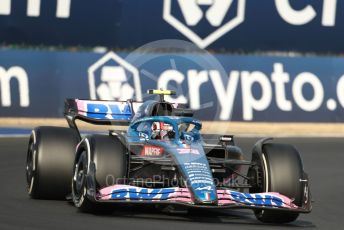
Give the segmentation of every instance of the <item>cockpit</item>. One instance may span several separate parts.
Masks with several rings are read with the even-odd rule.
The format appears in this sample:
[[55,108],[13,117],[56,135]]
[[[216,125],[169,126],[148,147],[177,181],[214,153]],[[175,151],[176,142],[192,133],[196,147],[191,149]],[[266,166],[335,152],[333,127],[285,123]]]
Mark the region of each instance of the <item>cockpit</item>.
[[199,139],[200,134],[199,133],[200,128],[201,130],[201,125],[195,120],[190,118],[186,118],[172,117],[168,118],[159,116],[155,117],[151,117],[142,121],[137,125],[132,127],[132,131],[136,133],[141,137],[146,139],[157,140],[166,140],[170,141],[171,140],[178,139],[188,141],[193,141]]
[[128,129],[128,133],[141,138],[155,140],[174,140],[178,139],[191,141],[199,139],[199,131],[201,128],[201,123],[197,120],[193,118],[193,111],[189,109],[164,101],[164,95],[175,95],[175,91],[164,90],[148,90],[148,94],[155,94],[160,96],[160,100],[158,101],[149,100],[143,103],[138,109],[132,119],[132,123]]

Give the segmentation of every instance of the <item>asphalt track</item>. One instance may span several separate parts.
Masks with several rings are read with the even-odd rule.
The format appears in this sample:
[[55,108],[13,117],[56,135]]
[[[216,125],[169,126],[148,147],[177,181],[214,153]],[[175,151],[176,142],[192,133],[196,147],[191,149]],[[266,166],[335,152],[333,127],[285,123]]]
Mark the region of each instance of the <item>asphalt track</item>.
[[[79,213],[69,202],[61,201],[33,200],[26,195],[25,180],[25,161],[27,138],[15,138],[0,138],[0,229],[84,229],[161,229],[165,230],[170,229],[194,230],[199,229],[215,230],[220,229],[281,229],[285,228],[292,229],[343,229],[344,223],[343,207],[344,203],[344,166],[344,139],[336,138],[281,138],[275,141],[292,143],[299,149],[302,154],[306,171],[311,175],[311,187],[314,201],[312,214],[300,215],[298,220],[290,224],[281,226],[277,225],[269,225],[258,222],[249,210],[244,211],[238,210],[215,212],[210,211],[193,213],[189,215],[175,215],[162,213],[156,210],[136,207],[119,208],[114,211],[112,215],[103,216]],[[252,145],[258,138],[241,138],[236,141],[248,154]],[[250,160],[250,154],[246,155]]]

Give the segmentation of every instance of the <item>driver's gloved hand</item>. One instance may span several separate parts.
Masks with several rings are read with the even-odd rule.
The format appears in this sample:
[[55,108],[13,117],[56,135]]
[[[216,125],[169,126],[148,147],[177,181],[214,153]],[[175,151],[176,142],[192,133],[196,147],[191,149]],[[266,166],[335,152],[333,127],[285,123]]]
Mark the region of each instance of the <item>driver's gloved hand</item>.
[[174,130],[171,130],[167,132],[167,135],[169,139],[174,139],[175,138],[175,134],[176,134]]

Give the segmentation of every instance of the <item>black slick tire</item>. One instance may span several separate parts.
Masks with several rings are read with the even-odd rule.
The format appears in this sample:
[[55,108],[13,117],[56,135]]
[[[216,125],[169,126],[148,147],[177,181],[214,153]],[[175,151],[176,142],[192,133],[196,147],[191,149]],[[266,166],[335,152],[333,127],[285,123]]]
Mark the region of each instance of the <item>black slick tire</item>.
[[71,190],[70,185],[70,179],[72,178],[73,166],[75,155],[75,149],[79,141],[78,133],[74,129],[59,127],[37,127],[32,132],[30,139],[27,153],[26,170],[27,191],[30,196],[35,199],[65,199],[66,195],[70,194]]

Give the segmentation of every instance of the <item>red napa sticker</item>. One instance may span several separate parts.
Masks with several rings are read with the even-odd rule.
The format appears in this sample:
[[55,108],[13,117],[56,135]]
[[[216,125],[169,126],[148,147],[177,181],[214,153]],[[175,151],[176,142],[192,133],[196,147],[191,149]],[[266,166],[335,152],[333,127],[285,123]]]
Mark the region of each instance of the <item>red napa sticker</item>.
[[163,149],[162,147],[146,145],[147,146],[144,146],[141,152],[141,156],[154,157],[162,156],[163,154]]

